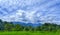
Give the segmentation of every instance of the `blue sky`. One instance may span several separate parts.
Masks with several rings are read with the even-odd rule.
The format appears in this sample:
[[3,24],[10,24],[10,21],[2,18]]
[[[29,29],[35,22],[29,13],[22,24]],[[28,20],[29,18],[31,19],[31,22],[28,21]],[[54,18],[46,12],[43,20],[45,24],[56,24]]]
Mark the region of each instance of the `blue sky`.
[[24,22],[28,22],[35,23],[39,21],[42,23],[46,22],[50,22],[60,24],[60,0],[0,0],[0,19],[2,19],[4,21],[10,21],[8,22],[12,21],[21,22],[19,21]]

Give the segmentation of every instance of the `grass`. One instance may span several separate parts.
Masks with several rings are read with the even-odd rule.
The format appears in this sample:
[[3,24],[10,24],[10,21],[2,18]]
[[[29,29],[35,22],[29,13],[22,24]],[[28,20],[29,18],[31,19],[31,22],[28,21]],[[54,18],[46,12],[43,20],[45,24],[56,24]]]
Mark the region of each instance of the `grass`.
[[60,35],[60,31],[56,32],[46,32],[48,31],[42,32],[38,32],[40,31],[35,32],[25,31],[14,31],[10,32],[6,31],[8,32],[0,32],[0,35]]

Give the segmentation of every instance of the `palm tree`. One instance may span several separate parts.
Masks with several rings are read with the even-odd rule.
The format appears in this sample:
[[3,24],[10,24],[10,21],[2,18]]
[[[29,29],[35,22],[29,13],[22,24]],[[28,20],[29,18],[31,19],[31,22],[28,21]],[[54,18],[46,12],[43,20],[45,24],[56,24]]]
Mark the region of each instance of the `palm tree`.
[[28,26],[29,31],[32,31],[32,26]]
[[15,30],[18,31],[22,31],[23,29],[23,27],[21,25],[17,24],[15,26]]

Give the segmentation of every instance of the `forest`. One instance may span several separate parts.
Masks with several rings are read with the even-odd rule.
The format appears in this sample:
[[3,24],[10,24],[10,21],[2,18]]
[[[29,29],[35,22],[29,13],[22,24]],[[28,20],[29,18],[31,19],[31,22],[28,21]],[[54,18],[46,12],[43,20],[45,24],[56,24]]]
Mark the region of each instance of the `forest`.
[[34,27],[30,26],[25,26],[18,24],[13,24],[13,22],[2,21],[0,18],[0,31],[34,31],[32,32],[37,31],[46,31],[55,32],[60,30],[60,25],[59,25],[52,23],[45,23],[39,26]]

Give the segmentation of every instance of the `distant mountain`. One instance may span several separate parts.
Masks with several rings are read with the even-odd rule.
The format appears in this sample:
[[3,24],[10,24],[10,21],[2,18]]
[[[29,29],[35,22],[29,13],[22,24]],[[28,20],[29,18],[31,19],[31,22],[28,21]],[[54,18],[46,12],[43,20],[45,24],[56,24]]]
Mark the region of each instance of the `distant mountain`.
[[25,26],[33,26],[34,27],[42,25],[41,23],[36,23],[32,24],[34,23],[30,23],[18,22],[13,22],[13,24],[19,24]]

